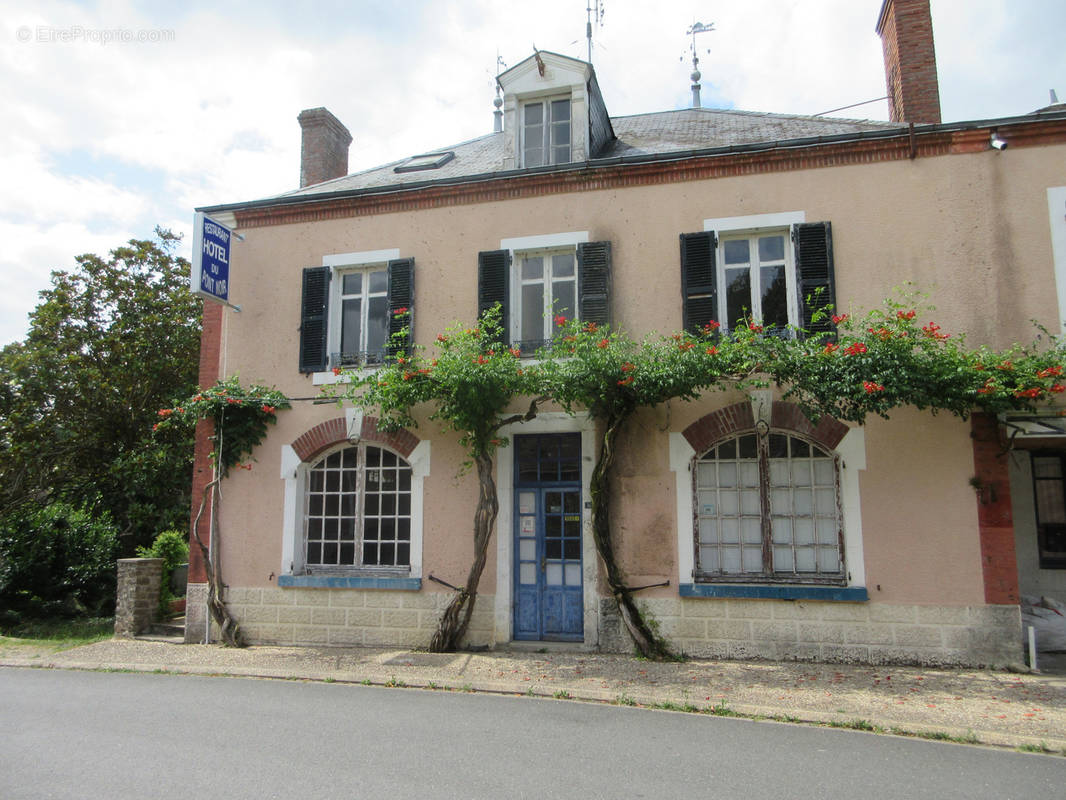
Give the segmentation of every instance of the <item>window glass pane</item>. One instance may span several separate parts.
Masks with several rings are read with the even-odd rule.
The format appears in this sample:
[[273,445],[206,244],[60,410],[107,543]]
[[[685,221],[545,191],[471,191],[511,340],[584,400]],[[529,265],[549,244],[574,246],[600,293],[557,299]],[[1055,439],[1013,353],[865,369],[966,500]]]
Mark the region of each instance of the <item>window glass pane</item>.
[[791,544],[792,540],[792,520],[786,517],[776,517],[772,519],[772,539],[774,543],[783,544]]
[[741,572],[741,565],[740,552],[738,548],[722,548],[720,552],[722,564],[721,571],[726,574],[734,574]]
[[527,126],[537,126],[542,124],[544,107],[541,102],[525,104],[524,109],[524,124]]
[[552,287],[553,293],[553,315],[561,315],[569,319],[576,317],[575,308],[575,301],[576,287],[575,282],[571,279],[561,281],[553,281]]
[[746,518],[741,520],[741,528],[743,541],[747,544],[761,544],[762,538],[762,530],[761,521],[756,518]]
[[791,547],[777,546],[773,548],[773,567],[776,572],[792,572],[794,567],[792,550]]
[[738,269],[729,268],[725,269],[726,290],[726,301],[727,323],[731,327],[744,318],[750,313],[752,307],[750,287],[750,274],[747,268]]
[[812,502],[811,491],[808,489],[795,489],[794,494],[795,514],[810,515],[812,510]]
[[815,489],[816,503],[816,510],[819,515],[829,515],[834,513],[835,509],[835,492],[830,489]]
[[720,519],[720,541],[724,543],[735,543],[739,542],[739,520],[735,519]]
[[1041,478],[1062,477],[1061,460],[1057,457],[1033,457],[1033,473],[1035,477]]
[[388,284],[388,275],[387,270],[379,270],[369,273],[368,290],[371,294],[387,292]]
[[571,277],[574,276],[575,253],[565,253],[552,256],[552,270],[553,278]]
[[744,459],[753,459],[757,457],[757,443],[755,435],[746,435],[739,438],[738,442],[739,448],[739,458]]
[[718,523],[716,519],[699,519],[699,540],[701,544],[716,544],[718,541]]
[[795,572],[812,572],[816,571],[816,565],[815,550],[808,548],[797,548],[795,552]]
[[821,547],[818,550],[818,569],[822,572],[837,572],[840,568],[839,554],[835,548]]
[[699,462],[697,466],[697,485],[700,487],[710,487],[716,485],[716,465],[713,463]]
[[770,434],[769,439],[769,448],[768,452],[771,459],[778,459],[787,458],[788,454],[787,443],[787,436],[780,434]]
[[821,544],[835,546],[838,542],[838,529],[835,520],[818,519],[816,523],[817,541]]
[[361,298],[343,300],[342,307],[341,340],[341,353],[354,354],[361,351]]
[[[570,149],[568,144],[566,145],[554,147],[552,151],[552,163],[557,164],[565,164],[570,162]],[[569,135],[569,131],[567,129],[567,135]]]
[[387,335],[387,301],[385,297],[374,297],[369,300],[366,345],[366,351],[371,354],[379,354],[383,353]]
[[817,485],[828,486],[832,486],[835,481],[835,473],[833,461],[825,459],[813,460],[814,470],[814,480]]
[[741,479],[741,485],[745,487],[757,487],[759,484],[759,468],[758,463],[754,462],[740,463]]
[[720,444],[717,449],[718,451],[718,457],[721,459],[732,459],[736,457],[736,439],[730,439]]
[[785,268],[781,266],[762,267],[760,271],[761,291],[761,317],[764,325],[770,327],[783,328],[787,327],[788,317]]
[[718,556],[718,551],[717,547],[700,547],[700,561],[702,569],[706,572],[710,573],[717,572],[719,567]]
[[724,264],[747,264],[750,260],[749,240],[743,239],[741,240],[727,240],[723,242],[724,260]]
[[808,457],[810,454],[810,447],[807,442],[796,438],[790,438],[790,442],[792,454],[793,457]]
[[538,342],[545,338],[544,327],[545,323],[544,310],[544,288],[542,283],[522,285],[522,300],[521,339],[525,341]]
[[1037,513],[1037,521],[1041,524],[1047,524],[1066,523],[1066,505],[1064,501],[1063,483],[1059,480],[1052,480],[1042,479],[1035,482]]
[[776,460],[770,462],[770,480],[771,486],[785,486],[789,485],[789,463],[784,460]]
[[791,515],[792,511],[791,502],[791,491],[787,488],[775,489],[771,490],[771,514]]
[[[739,512],[739,497],[737,492],[733,491],[722,491],[719,495],[719,503],[717,511],[718,515],[723,516],[736,516]],[[714,514],[713,493],[707,493],[711,496],[707,499],[711,509],[708,513]],[[702,504],[701,508],[707,507],[707,504]]]
[[360,294],[362,289],[362,272],[345,273],[342,282],[342,294],[346,295],[355,294]]
[[742,494],[742,513],[746,515],[760,515],[760,493],[757,491],[744,491]]
[[521,263],[521,276],[523,280],[540,279],[543,277],[543,257],[525,257]]
[[553,123],[562,122],[569,122],[571,117],[571,103],[569,99],[560,99],[551,102],[551,120]]
[[349,566],[356,564],[355,558],[356,548],[354,542],[347,542],[340,545],[339,562],[344,565]]
[[792,478],[794,486],[811,486],[811,462],[804,460],[794,460],[792,463]]
[[524,151],[524,165],[527,167],[537,167],[543,165],[543,148],[531,146],[527,145]]
[[718,485],[722,487],[733,487],[737,486],[737,465],[734,463],[721,463],[718,468]]
[[784,238],[781,234],[773,236],[759,237],[758,244],[759,258],[761,262],[780,260],[784,260]]
[[762,572],[762,559],[761,548],[743,547],[743,572],[754,573]]

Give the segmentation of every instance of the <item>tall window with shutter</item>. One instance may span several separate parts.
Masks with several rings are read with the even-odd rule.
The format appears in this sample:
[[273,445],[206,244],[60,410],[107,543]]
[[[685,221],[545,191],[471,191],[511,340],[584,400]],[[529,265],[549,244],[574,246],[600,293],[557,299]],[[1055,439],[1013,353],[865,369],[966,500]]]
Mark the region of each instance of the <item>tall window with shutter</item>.
[[725,332],[739,325],[757,323],[770,333],[786,335],[789,330],[802,330],[812,334],[831,333],[834,327],[827,317],[813,323],[812,314],[820,307],[835,304],[835,285],[830,222],[796,223],[790,227],[729,231],[707,231],[681,235],[682,319],[686,330],[698,331],[714,320]]

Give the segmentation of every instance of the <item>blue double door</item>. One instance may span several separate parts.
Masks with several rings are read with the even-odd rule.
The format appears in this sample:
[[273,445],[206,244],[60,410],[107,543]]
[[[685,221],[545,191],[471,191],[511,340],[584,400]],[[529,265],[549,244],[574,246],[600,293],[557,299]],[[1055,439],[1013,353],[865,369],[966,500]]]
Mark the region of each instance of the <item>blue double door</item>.
[[515,474],[514,519],[514,639],[519,640],[583,641],[583,592],[580,434],[515,435],[514,442]]

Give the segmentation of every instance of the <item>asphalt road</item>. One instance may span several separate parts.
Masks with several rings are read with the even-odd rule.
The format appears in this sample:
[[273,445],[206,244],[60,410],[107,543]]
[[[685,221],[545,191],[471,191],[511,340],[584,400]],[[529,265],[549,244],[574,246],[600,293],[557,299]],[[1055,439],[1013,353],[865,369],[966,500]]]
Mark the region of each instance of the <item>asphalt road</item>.
[[144,674],[58,671],[0,668],[0,796],[6,800],[29,798],[364,798],[758,798],[950,798],[1047,798],[1063,796],[1066,774],[1064,758],[834,730],[561,701],[299,682]]

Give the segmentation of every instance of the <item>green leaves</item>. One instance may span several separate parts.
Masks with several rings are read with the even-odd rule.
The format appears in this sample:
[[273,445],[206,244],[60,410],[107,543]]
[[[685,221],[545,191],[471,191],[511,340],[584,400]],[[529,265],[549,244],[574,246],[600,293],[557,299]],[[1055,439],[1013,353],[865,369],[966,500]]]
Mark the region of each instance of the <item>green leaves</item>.
[[158,409],[158,421],[151,426],[154,434],[164,433],[175,426],[191,429],[198,420],[209,420],[213,422],[215,449],[210,456],[217,461],[222,474],[227,475],[233,466],[251,470],[251,465],[241,463],[266,436],[268,425],[276,424],[276,411],[292,407],[287,398],[279,391],[257,385],[242,388],[238,376],[234,375],[218,381],[213,387],[201,390],[171,407]]
[[192,450],[191,434],[153,440],[150,429],[157,410],[171,398],[194,390],[198,367],[201,303],[187,291],[189,263],[171,252],[179,237],[157,228],[155,241],[134,240],[112,251],[109,256],[81,255],[72,269],[56,271],[31,316],[27,339],[0,349],[0,510],[65,499],[79,506],[87,503],[93,515],[108,510],[123,534],[126,554],[137,544],[147,544],[160,529],[180,525],[188,513]]

